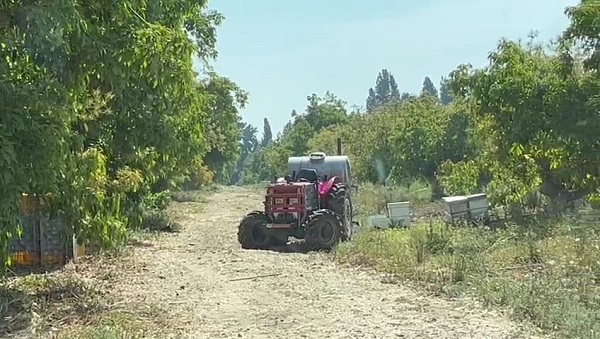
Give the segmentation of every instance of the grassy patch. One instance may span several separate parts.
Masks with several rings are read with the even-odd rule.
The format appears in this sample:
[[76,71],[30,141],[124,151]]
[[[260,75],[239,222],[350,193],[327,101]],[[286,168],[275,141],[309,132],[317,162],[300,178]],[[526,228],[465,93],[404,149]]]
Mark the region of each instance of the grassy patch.
[[487,306],[499,306],[508,310],[518,319],[524,319],[545,330],[551,331],[568,338],[597,338],[600,331],[598,316],[600,312],[600,234],[592,228],[577,229],[563,223],[543,225],[546,230],[545,234],[530,232],[541,226],[513,227],[498,232],[480,228],[450,228],[440,223],[429,223],[406,229],[361,232],[351,243],[341,244],[336,253],[336,259],[342,263],[369,266],[424,287],[434,292],[454,296],[475,296]]
[[[198,190],[184,190],[170,193],[170,196],[163,201],[154,202],[154,204],[150,204],[149,208],[144,211],[142,218],[142,222],[140,229],[147,232],[179,232],[181,229],[181,224],[177,221],[177,217],[172,212],[180,208],[180,206],[173,206],[172,202],[185,205],[193,205],[198,213],[205,202],[206,196],[212,192],[218,191],[219,187],[215,185],[210,185]],[[156,200],[164,199],[162,197]]]
[[210,186],[205,186],[200,189],[196,190],[183,190],[171,193],[171,197],[173,201],[182,203],[189,202],[195,202],[200,203],[204,202],[206,195],[219,190],[219,186],[215,185],[208,185]]
[[246,187],[255,192],[262,192],[264,193],[266,189],[266,183],[257,183],[253,184],[244,185],[245,188]]
[[70,264],[60,271],[46,274],[37,274],[33,273],[2,278],[0,282],[0,337],[14,335],[34,338],[39,337],[72,338],[142,338],[151,333],[159,333],[167,324],[165,317],[166,312],[157,307],[138,303],[134,300],[120,300],[114,292],[114,283],[118,277],[118,272],[124,269],[130,269],[132,264],[127,251],[123,250],[119,252],[103,253],[93,258],[88,258],[81,264]]
[[138,309],[116,310],[110,311],[98,318],[92,323],[85,325],[79,325],[70,327],[59,332],[57,337],[63,339],[70,339],[74,338],[83,339],[129,339],[146,338],[150,335],[157,336],[161,333],[165,337],[170,334],[166,330],[168,323],[162,319],[161,310],[148,308],[144,309],[138,307]]

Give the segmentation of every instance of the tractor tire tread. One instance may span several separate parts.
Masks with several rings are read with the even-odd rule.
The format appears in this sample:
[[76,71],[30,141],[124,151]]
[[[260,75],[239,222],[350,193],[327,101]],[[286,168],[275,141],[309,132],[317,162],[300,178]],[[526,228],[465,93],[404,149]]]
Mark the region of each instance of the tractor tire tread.
[[[309,250],[317,251],[322,250],[331,250],[334,246],[338,244],[343,235],[343,231],[342,222],[339,216],[334,212],[328,209],[321,209],[312,212],[308,217],[304,225],[306,230],[305,242]],[[317,237],[316,239],[312,237],[312,228],[316,227],[315,222],[324,217],[334,218],[337,223],[334,240],[331,244],[323,244]]]
[[[348,193],[347,185],[338,183],[334,185],[330,191],[327,196],[326,201],[327,208],[337,214],[339,218],[343,221],[345,219],[344,210],[344,203],[346,198],[350,200],[350,206],[351,210],[350,213],[353,213],[352,201],[350,196]],[[344,229],[342,229],[342,241],[347,241],[351,239],[351,234],[348,235]]]
[[253,211],[246,215],[240,222],[238,229],[238,241],[244,249],[264,249],[268,248],[268,240],[263,243],[257,243],[252,237],[252,232],[251,228],[255,226],[256,219],[263,219],[267,222],[269,220],[268,216],[262,211]]

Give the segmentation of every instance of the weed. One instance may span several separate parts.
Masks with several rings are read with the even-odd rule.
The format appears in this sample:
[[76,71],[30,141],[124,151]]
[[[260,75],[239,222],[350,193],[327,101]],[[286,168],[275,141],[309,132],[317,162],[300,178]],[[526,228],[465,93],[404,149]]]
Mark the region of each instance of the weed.
[[131,269],[129,252],[121,251],[101,252],[93,258],[88,258],[78,265],[69,264],[63,270],[49,274],[33,274],[3,278],[0,282],[0,337],[13,335],[34,338],[38,337],[73,338],[142,338],[152,334],[160,333],[166,326],[166,311],[157,306],[139,303],[134,300],[121,300],[114,294],[110,293],[112,284],[117,277],[114,273],[124,269]]
[[[336,260],[345,263],[371,266],[381,271],[415,283],[435,293],[444,293],[453,296],[468,294],[476,297],[488,306],[504,307],[519,319],[523,319],[541,328],[566,338],[596,338],[600,332],[600,323],[597,318],[600,313],[600,237],[592,228],[582,229],[557,221],[547,224],[545,232],[524,232],[530,226],[514,225],[502,230],[493,230],[481,228],[463,228],[447,227],[440,223],[419,224],[411,228],[382,231],[367,230],[357,235],[353,242],[343,244],[337,248]],[[538,223],[534,227],[542,228],[543,224]]]

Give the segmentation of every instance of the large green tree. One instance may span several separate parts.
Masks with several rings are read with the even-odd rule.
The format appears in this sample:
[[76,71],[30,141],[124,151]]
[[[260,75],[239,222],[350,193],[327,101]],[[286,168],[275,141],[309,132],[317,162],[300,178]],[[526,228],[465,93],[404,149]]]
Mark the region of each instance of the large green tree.
[[520,201],[529,192],[535,189],[551,198],[553,202],[562,204],[587,195],[598,187],[600,145],[597,134],[599,120],[596,108],[593,104],[599,88],[596,76],[583,71],[569,53],[565,52],[548,54],[540,45],[530,43],[524,46],[512,41],[501,40],[496,51],[490,54],[490,66],[476,71],[467,66],[463,66],[453,73],[455,93],[460,93],[471,108],[475,118],[479,121],[479,135],[481,154],[479,161],[480,170],[471,173],[489,172],[492,178],[489,188],[495,192],[501,202]]
[[[194,56],[207,63],[216,56],[216,26],[223,20],[220,14],[206,10],[206,1],[121,2],[120,4],[72,0],[46,1],[14,1],[0,2],[0,95],[2,99],[0,133],[0,182],[3,192],[0,202],[0,247],[6,249],[7,240],[17,232],[21,193],[51,197],[52,207],[80,237],[108,246],[123,239],[126,226],[140,224],[144,206],[156,205],[147,200],[156,191],[174,186],[196,170],[209,151],[218,150],[222,164],[235,159],[236,145],[229,140],[214,141],[211,134],[216,128],[237,139],[235,114],[225,102],[231,96],[220,97],[232,83],[226,83],[222,78],[210,76],[199,83],[193,64]],[[212,113],[221,115],[222,121],[211,125]]]
[[212,74],[210,77],[200,83],[198,88],[199,92],[204,94],[206,108],[202,125],[208,148],[208,152],[204,157],[203,161],[216,176],[217,181],[222,182],[229,182],[229,175],[232,171],[240,153],[239,140],[243,133],[238,126],[239,114],[238,110],[243,108],[246,103],[248,98],[248,94],[242,90],[233,82],[230,79]]

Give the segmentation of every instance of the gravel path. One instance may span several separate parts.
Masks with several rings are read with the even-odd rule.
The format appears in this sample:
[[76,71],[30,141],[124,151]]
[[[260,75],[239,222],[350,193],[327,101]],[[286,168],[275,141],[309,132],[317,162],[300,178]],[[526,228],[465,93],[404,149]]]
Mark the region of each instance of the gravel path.
[[178,321],[173,324],[173,335],[180,338],[444,338],[529,338],[515,324],[498,315],[461,302],[453,302],[425,295],[405,287],[382,282],[376,275],[360,270],[341,267],[333,263],[329,255],[242,250],[237,242],[236,233],[239,219],[248,212],[261,207],[262,194],[246,188],[226,187],[211,195],[202,203],[177,203],[175,209],[184,228],[181,232],[162,236],[152,246],[137,248],[135,254],[136,266],[144,268],[128,274],[119,290],[127,297],[159,304],[168,309]]

